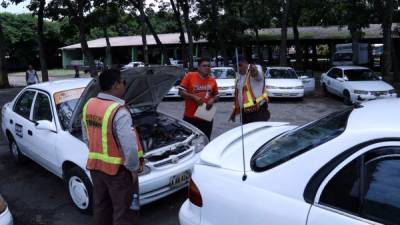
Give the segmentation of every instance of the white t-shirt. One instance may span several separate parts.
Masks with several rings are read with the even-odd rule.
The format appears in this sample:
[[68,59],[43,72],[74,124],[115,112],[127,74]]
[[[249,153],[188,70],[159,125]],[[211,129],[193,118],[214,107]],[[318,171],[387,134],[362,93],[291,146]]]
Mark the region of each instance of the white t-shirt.
[[[254,94],[257,97],[262,95],[263,91],[263,90],[265,86],[264,82],[265,82],[261,66],[256,64],[258,72],[258,76],[256,77],[250,76],[250,84]],[[241,74],[239,71],[239,75],[237,83],[238,91],[238,98],[239,104],[242,109],[243,106],[243,89],[245,82],[245,74]]]

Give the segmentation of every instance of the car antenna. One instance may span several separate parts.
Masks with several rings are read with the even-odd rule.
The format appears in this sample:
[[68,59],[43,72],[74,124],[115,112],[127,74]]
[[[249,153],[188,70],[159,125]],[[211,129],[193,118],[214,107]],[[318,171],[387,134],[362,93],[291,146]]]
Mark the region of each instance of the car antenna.
[[[240,119],[241,133],[242,151],[243,170],[243,172],[242,181],[246,181],[247,177],[246,171],[245,156],[245,149],[244,140],[243,121],[243,109],[244,105],[243,102],[243,98],[240,100],[239,98],[238,100],[240,104]],[[238,73],[239,75],[239,63],[238,50],[236,47],[235,51],[236,57],[236,64]],[[242,96],[243,94],[243,89],[241,90],[237,90],[242,92]],[[239,79],[239,78],[240,74],[238,77],[238,81]],[[247,72],[246,73],[247,75]]]

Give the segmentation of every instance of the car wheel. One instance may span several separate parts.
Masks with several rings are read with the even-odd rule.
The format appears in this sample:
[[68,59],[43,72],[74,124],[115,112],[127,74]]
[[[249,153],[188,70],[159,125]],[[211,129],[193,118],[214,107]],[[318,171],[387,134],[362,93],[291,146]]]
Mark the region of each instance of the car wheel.
[[331,96],[330,95],[330,93],[328,92],[326,84],[323,84],[322,87],[324,96],[327,97]]
[[344,103],[346,105],[352,105],[352,102],[350,94],[346,89],[343,93]]
[[11,137],[9,141],[9,147],[11,155],[13,159],[16,164],[22,164],[26,162],[27,158],[21,152],[15,140]]
[[79,211],[85,214],[91,214],[92,212],[93,197],[92,196],[92,184],[89,179],[85,172],[81,168],[75,167],[66,172],[65,179],[69,194],[70,198]]

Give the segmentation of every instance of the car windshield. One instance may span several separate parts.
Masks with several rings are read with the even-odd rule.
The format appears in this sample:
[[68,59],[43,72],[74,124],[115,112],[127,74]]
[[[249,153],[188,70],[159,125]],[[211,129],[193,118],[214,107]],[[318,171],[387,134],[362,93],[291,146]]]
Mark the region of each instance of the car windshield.
[[269,73],[267,78],[274,79],[296,79],[298,78],[296,72],[293,70],[285,70],[275,69],[271,69],[270,68]]
[[348,80],[349,81],[374,81],[379,80],[379,77],[375,75],[376,74],[372,71],[367,69],[359,69],[355,70],[345,70],[344,73]]
[[212,69],[211,73],[214,78],[217,79],[235,79],[235,72],[233,71],[231,71],[223,69]]
[[337,137],[345,131],[349,115],[352,111],[352,108],[349,108],[344,111],[333,113],[323,118],[299,128],[287,132],[275,138],[268,142],[256,152],[251,161],[253,170],[258,171],[265,171],[291,159],[303,153],[329,141]]
[[76,89],[67,90],[59,92],[58,92],[54,94],[54,99],[56,106],[57,114],[59,118],[62,128],[63,126],[64,131],[68,126],[77,103],[84,90],[84,88],[80,88]]
[[352,53],[336,53],[334,56],[333,61],[352,61]]

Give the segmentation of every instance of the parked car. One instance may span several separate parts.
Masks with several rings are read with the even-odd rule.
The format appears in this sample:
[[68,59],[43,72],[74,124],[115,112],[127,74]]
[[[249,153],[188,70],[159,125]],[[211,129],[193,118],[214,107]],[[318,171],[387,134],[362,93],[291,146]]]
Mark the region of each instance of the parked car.
[[167,98],[180,98],[181,96],[179,94],[179,87],[181,79],[175,82],[175,83],[170,89],[164,97]]
[[3,197],[0,194],[0,225],[13,225],[13,220],[12,216],[10,212],[7,204]]
[[267,67],[266,72],[266,87],[268,94],[268,96],[273,98],[280,97],[299,98],[303,98],[305,93],[309,93],[314,91],[315,87],[315,78],[304,75],[300,77],[293,68],[289,67]]
[[232,67],[213,67],[215,68],[211,68],[211,74],[216,80],[218,88],[220,98],[230,98],[234,97],[235,87],[236,72],[235,71]]
[[348,43],[346,44],[337,44],[336,46],[336,50],[332,58],[332,65],[335,66],[339,66],[360,65],[365,65],[369,63],[369,55],[368,53],[369,45],[365,43],[359,43],[358,46],[358,55],[356,64],[354,64],[353,59],[353,50],[352,43]]
[[[2,128],[10,147],[10,151],[14,159],[20,163],[27,156],[57,176],[65,180],[70,197],[77,208],[84,213],[90,212],[93,203],[92,194],[92,185],[90,175],[86,168],[88,149],[82,139],[81,124],[81,115],[83,107],[89,98],[96,96],[100,90],[98,79],[74,79],[36,84],[25,88],[18,94],[12,102],[6,104],[2,109]],[[146,166],[139,178],[140,182],[141,203],[146,204],[175,192],[187,186],[189,174],[194,164],[199,159],[199,153],[208,142],[207,137],[199,130],[188,123],[176,118],[157,111],[157,107],[165,94],[176,81],[183,76],[183,70],[173,66],[143,67],[127,69],[122,72],[122,76],[126,83],[127,90],[124,97],[142,141]]]
[[142,62],[136,61],[132,62],[129,62],[131,63],[125,65],[120,69],[122,70],[126,70],[124,69],[139,67],[143,67],[146,65]]
[[396,90],[389,84],[382,80],[382,78],[368,68],[356,66],[341,66],[332,68],[321,76],[321,86],[326,94],[330,93],[344,98],[346,104],[382,98],[390,98],[397,97]]
[[189,187],[189,198],[181,207],[179,216],[181,225],[241,225],[245,224],[258,225],[292,225],[296,224],[319,225],[335,225],[400,224],[400,128],[400,106],[400,99],[385,99],[365,103],[357,107],[350,107],[300,127],[292,126],[287,123],[267,122],[251,123],[243,127],[243,139],[245,147],[243,160],[241,127],[236,128],[218,137],[206,146],[194,168]]

